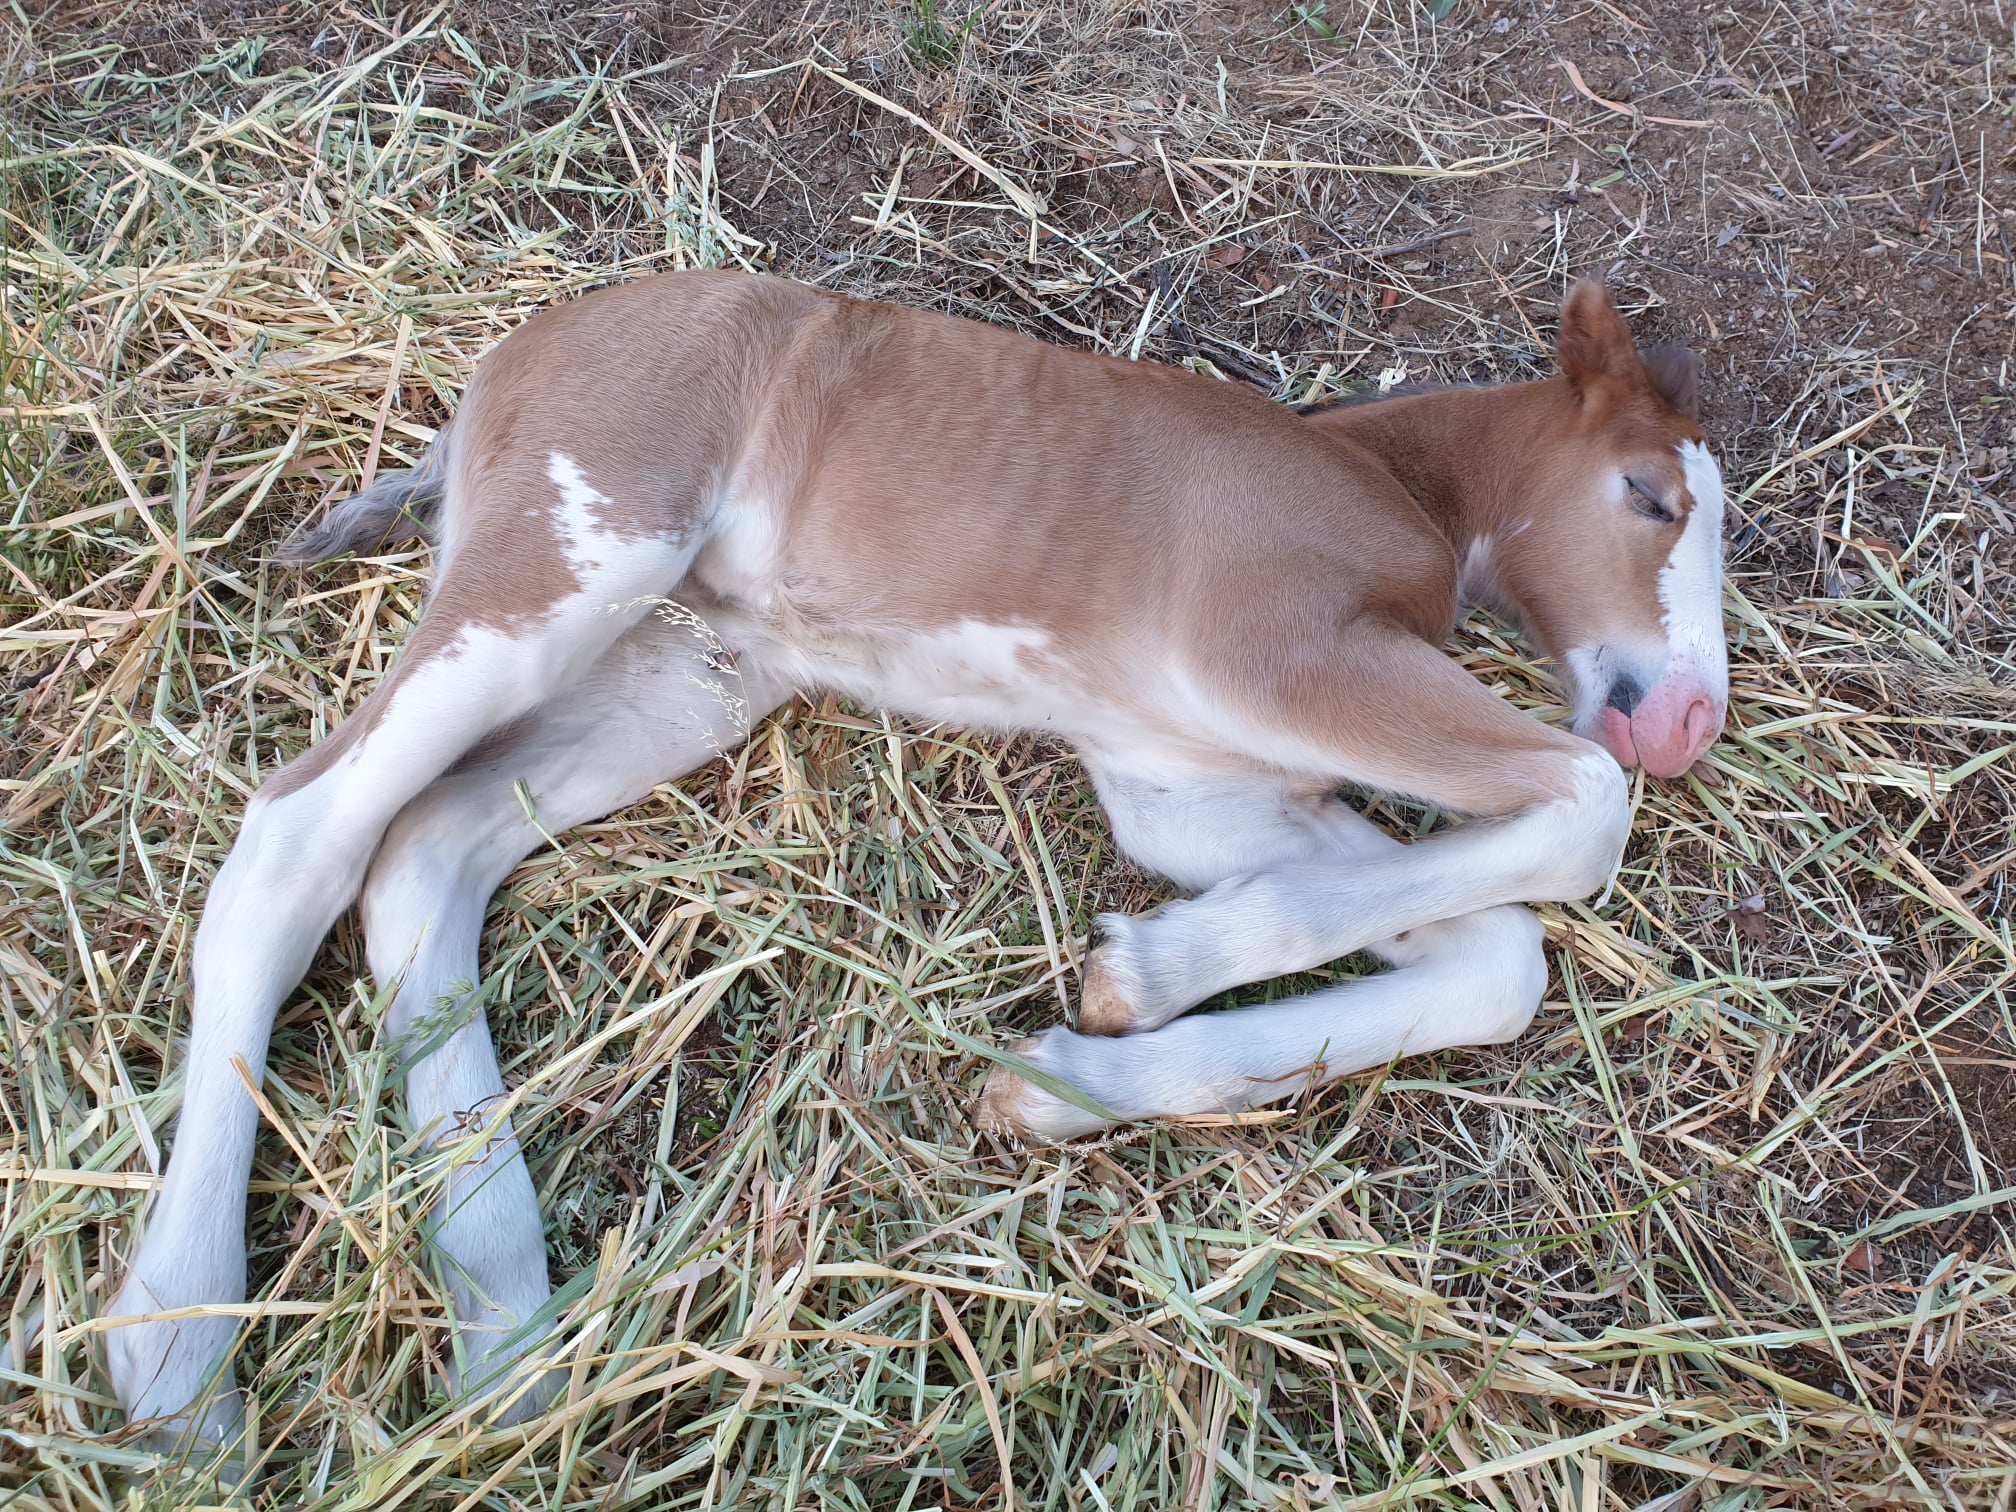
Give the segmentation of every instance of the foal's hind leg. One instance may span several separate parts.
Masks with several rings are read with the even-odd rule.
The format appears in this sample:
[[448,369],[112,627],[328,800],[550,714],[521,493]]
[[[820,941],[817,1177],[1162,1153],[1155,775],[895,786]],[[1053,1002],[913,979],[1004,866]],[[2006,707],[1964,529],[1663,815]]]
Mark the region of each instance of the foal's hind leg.
[[[731,669],[710,649],[706,626],[651,617],[610,648],[581,686],[560,695],[477,751],[406,806],[392,825],[365,881],[361,902],[372,972],[381,984],[399,981],[389,1032],[410,1058],[405,1097],[410,1124],[446,1147],[487,1126],[503,1088],[482,1011],[467,1001],[465,985],[479,979],[478,946],[486,902],[517,862],[549,835],[602,816],[734,747],[791,690],[746,655]],[[542,1227],[531,1181],[507,1119],[478,1156],[453,1166],[432,1218],[431,1235],[454,1315],[454,1388],[476,1392],[499,1384],[512,1362],[547,1331],[535,1317],[549,1296]],[[536,1385],[506,1405],[500,1420],[521,1421],[544,1406],[545,1390]],[[515,789],[523,782],[534,811],[529,817]]]
[[122,1321],[105,1335],[110,1379],[129,1417],[158,1420],[157,1436],[233,1437],[240,1417],[228,1356],[240,1323],[230,1314],[158,1315],[241,1301],[245,1290],[243,1224],[257,1113],[236,1064],[255,1082],[263,1072],[272,1018],[338,914],[354,896],[386,826],[403,806],[487,733],[530,711],[586,671],[645,608],[645,596],[671,591],[701,543],[696,535],[621,535],[598,527],[596,509],[607,503],[570,463],[568,476],[499,489],[465,517],[427,613],[388,679],[338,731],[265,785],[248,807],[238,840],[212,885],[193,953],[193,1011],[177,1142],[145,1231],[109,1315]]

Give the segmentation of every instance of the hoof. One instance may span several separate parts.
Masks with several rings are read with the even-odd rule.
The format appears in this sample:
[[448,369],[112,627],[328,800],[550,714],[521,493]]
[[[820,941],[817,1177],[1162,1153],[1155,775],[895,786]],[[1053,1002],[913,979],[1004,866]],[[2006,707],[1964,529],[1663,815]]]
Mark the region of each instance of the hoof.
[[[974,1113],[975,1124],[983,1132],[1011,1139],[1040,1138],[1032,1126],[1033,1099],[1047,1096],[1004,1065],[995,1065],[985,1083]],[[1008,1048],[1011,1052],[1025,1058],[1042,1042],[1042,1035],[1021,1040]]]
[[[1106,1121],[1038,1087],[1005,1066],[996,1065],[986,1081],[974,1115],[976,1126],[986,1133],[1017,1141],[1047,1143],[1102,1131],[1110,1126]],[[1075,1037],[1061,1027],[1010,1046],[1011,1052],[1063,1077],[1069,1072],[1057,1065],[1060,1045]]]
[[1129,965],[1131,922],[1123,917],[1102,917],[1095,931],[1095,942],[1085,961],[1076,1026],[1079,1033],[1109,1037],[1123,1036],[1147,1026],[1139,1006],[1142,995],[1137,973]]
[[1105,960],[1105,950],[1102,946],[1088,958],[1084,972],[1076,1025],[1080,1033],[1112,1037],[1128,1034],[1134,1027],[1137,1015],[1133,1004],[1123,989],[1116,984]]

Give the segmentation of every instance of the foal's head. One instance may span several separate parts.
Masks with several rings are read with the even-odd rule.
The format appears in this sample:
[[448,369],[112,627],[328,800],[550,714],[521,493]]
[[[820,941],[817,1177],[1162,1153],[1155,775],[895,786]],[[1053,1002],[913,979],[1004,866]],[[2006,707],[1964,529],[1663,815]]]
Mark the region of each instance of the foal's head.
[[1530,631],[1567,669],[1575,732],[1600,743],[1624,765],[1667,777],[1683,774],[1716,738],[1724,722],[1729,677],[1721,608],[1724,496],[1720,472],[1698,425],[1698,360],[1684,348],[1660,347],[1640,353],[1602,285],[1587,280],[1574,287],[1563,308],[1557,352],[1562,378],[1530,387],[1530,431],[1508,468],[1488,550],[1491,596],[1520,617]]

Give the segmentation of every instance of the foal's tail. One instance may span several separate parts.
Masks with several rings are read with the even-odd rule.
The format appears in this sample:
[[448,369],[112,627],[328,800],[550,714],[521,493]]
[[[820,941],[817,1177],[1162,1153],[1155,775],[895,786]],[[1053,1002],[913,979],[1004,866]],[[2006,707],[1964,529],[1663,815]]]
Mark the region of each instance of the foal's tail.
[[307,564],[354,553],[362,554],[380,547],[417,538],[432,541],[446,488],[449,428],[444,426],[425,450],[414,469],[380,473],[368,487],[335,505],[317,525],[301,525],[271,553],[274,559],[285,564]]

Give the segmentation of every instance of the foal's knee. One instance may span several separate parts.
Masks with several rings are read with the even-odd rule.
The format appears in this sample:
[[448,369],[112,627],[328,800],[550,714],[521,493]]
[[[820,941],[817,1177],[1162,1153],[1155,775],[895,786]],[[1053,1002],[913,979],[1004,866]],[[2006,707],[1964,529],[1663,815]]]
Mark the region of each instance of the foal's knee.
[[1473,916],[1479,937],[1477,948],[1485,968],[1479,976],[1488,984],[1480,1008],[1488,1021],[1479,1043],[1502,1043],[1516,1038],[1529,1026],[1545,994],[1548,976],[1543,927],[1538,917],[1525,907],[1509,904]]
[[1549,806],[1554,820],[1542,854],[1534,858],[1532,884],[1520,894],[1529,901],[1567,901],[1582,898],[1606,888],[1614,875],[1630,833],[1630,788],[1624,772],[1608,754],[1593,748],[1569,762],[1566,795]]
[[1380,953],[1397,966],[1434,966],[1449,974],[1461,993],[1468,1022],[1460,1043],[1502,1043],[1515,1038],[1529,1026],[1545,993],[1548,976],[1542,923],[1532,911],[1520,905],[1505,905],[1424,926],[1381,948]]

